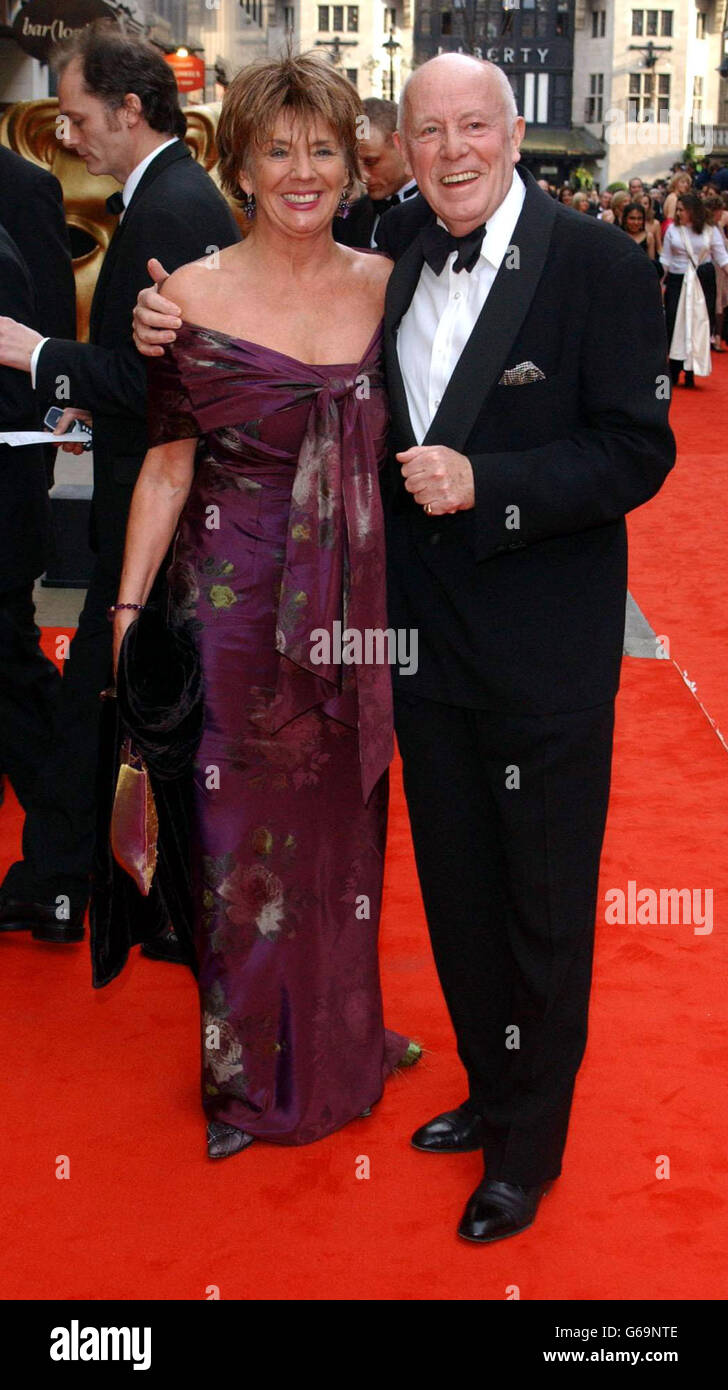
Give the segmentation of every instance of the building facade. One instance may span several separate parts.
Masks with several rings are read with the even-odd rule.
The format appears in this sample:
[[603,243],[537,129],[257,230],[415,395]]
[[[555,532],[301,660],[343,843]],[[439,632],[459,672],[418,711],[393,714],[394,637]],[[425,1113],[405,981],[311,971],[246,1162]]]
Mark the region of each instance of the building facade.
[[583,5],[574,45],[574,117],[605,144],[605,156],[597,165],[600,186],[638,176],[647,181],[666,174],[674,163],[682,161],[687,145],[693,145],[697,157],[710,153],[728,162],[728,38],[726,34],[727,0],[652,0],[653,8],[618,0],[590,0]]
[[230,78],[240,67],[260,57],[319,50],[350,78],[362,97],[373,96],[397,98],[412,63],[412,25],[410,0],[400,0],[387,6],[380,0],[361,0],[355,4],[320,4],[312,0],[295,0],[290,5],[277,0],[187,0],[188,40],[204,49],[205,61],[214,82],[215,66]]
[[[130,31],[145,33],[167,50],[181,45],[204,59],[206,74],[205,90],[192,94],[192,100],[212,101],[222,96],[225,83],[245,64],[268,55],[319,50],[350,78],[362,97],[373,96],[398,99],[402,84],[412,67],[412,0],[386,4],[381,0],[361,0],[354,4],[320,4],[315,0],[296,0],[288,5],[278,0],[106,0],[106,5]],[[20,48],[10,28],[21,6],[17,0],[0,0],[0,104],[51,96],[54,87],[47,65]],[[67,0],[54,0],[61,18]]]

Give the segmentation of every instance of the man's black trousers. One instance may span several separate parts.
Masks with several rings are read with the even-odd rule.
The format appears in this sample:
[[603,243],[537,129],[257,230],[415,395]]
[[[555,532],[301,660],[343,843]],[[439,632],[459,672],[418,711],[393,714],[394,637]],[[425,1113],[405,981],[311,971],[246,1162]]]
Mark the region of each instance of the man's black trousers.
[[600,855],[608,802],[614,714],[613,702],[575,713],[544,716],[507,716],[404,696],[395,698],[395,719],[419,877],[436,964],[469,1084],[471,1101],[484,1118],[486,1171],[489,1177],[530,1187],[560,1173],[575,1077],[585,1049]]
[[87,898],[96,824],[96,788],[101,692],[112,680],[112,628],[105,613],[117,596],[119,575],[97,561],[65,666],[53,712],[50,746],[28,804],[23,833],[23,861],[10,866],[2,890],[10,898],[51,901],[59,891],[70,894],[73,909],[84,907]]
[[36,784],[46,765],[52,742],[51,721],[61,682],[58,670],[43,653],[39,645],[40,631],[36,624],[32,582],[0,594],[0,773],[8,775],[18,798],[24,808],[28,807]]

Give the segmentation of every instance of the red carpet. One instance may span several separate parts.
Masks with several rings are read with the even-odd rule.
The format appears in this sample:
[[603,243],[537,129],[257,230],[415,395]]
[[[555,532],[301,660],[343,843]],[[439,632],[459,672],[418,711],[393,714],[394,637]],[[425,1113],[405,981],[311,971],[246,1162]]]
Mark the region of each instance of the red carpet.
[[[433,1157],[412,1151],[407,1136],[418,1123],[463,1096],[462,1078],[427,944],[398,772],[395,776],[382,941],[383,973],[388,1021],[424,1040],[428,1050],[420,1066],[392,1080],[372,1116],[307,1149],[279,1149],[261,1144],[218,1166],[207,1162],[198,1100],[196,996],[188,972],[135,957],[124,976],[103,992],[91,992],[88,947],[40,947],[21,935],[0,939],[3,956],[3,1109],[0,1278],[5,1297],[206,1299],[215,1285],[223,1299],[505,1299],[516,1284],[522,1299],[718,1299],[725,1296],[728,1118],[723,1098],[728,1035],[725,1005],[728,756],[673,663],[626,659],[619,703],[614,783],[602,873],[590,1044],[580,1076],[563,1177],[545,1200],[535,1227],[516,1240],[485,1248],[463,1244],[453,1234],[462,1206],[479,1175],[479,1156]],[[672,653],[726,732],[728,712],[719,670],[725,645],[728,580],[719,546],[726,533],[726,464],[717,451],[727,372],[721,358],[712,377],[693,394],[678,391],[673,414],[680,444],[679,466],[661,497],[631,518],[631,590],[654,628],[671,636]],[[604,893],[631,880],[640,888],[714,888],[715,922],[711,935],[696,935],[692,926],[611,926],[603,920]],[[0,871],[17,851],[20,818],[11,793],[0,815]],[[70,1160],[69,1180],[55,1177],[61,1155]],[[362,1155],[370,1158],[370,1179],[355,1176]],[[664,1155],[670,1160],[670,1178],[655,1177]]]

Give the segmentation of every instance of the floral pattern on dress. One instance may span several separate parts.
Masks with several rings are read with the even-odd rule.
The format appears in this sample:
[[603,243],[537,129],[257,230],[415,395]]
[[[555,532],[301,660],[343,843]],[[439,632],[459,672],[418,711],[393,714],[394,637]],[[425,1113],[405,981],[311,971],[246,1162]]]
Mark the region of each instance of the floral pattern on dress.
[[[275,1143],[311,1143],[356,1117],[379,1098],[385,1077],[407,1052],[408,1039],[384,1029],[377,955],[387,797],[386,770],[393,749],[389,668],[332,666],[323,672],[310,660],[309,630],[341,620],[360,629],[387,627],[382,516],[378,485],[387,415],[377,332],[358,365],[316,368],[224,334],[183,324],[173,347],[149,363],[150,440],[199,436],[194,477],[180,520],[169,577],[171,621],[189,624],[200,655],[204,685],[204,724],[194,779],[194,835],[191,847],[196,908],[195,933],[203,1037],[202,1096],[206,1116]],[[359,372],[370,381],[370,399],[360,401],[355,388]],[[360,894],[371,904],[369,917],[356,916]],[[207,1027],[218,1046],[204,1048]]]

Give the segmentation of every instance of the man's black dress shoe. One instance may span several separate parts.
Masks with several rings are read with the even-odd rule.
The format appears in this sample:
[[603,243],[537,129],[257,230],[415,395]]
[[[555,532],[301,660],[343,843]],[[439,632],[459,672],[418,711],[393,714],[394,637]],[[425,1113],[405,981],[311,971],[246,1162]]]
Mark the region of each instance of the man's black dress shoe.
[[484,1178],[470,1197],[457,1232],[462,1238],[479,1243],[488,1243],[519,1234],[533,1224],[541,1198],[550,1184],[543,1183],[533,1187],[525,1187],[501,1181]]
[[32,926],[32,921],[29,915],[31,905],[11,899],[2,898],[0,902],[0,931],[13,931],[30,930]]
[[455,1153],[475,1151],[483,1147],[482,1119],[474,1110],[468,1101],[456,1109],[439,1115],[417,1130],[412,1136],[411,1143],[417,1149],[428,1152]]
[[57,905],[34,902],[24,902],[3,897],[0,901],[0,931],[10,931],[31,930],[34,939],[58,943],[83,941],[84,933],[83,922],[85,907],[72,911],[68,919],[57,918]]
[[84,935],[83,921],[85,913],[85,907],[79,910],[72,911],[68,919],[59,919],[56,914],[56,907],[38,903],[39,914],[32,926],[32,936],[34,940],[58,944],[82,942]]
[[145,957],[170,963],[191,964],[189,956],[182,946],[174,930],[170,926],[166,931],[155,938],[144,943],[141,948],[141,954]]

